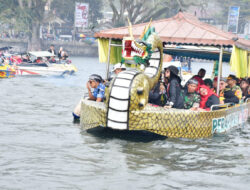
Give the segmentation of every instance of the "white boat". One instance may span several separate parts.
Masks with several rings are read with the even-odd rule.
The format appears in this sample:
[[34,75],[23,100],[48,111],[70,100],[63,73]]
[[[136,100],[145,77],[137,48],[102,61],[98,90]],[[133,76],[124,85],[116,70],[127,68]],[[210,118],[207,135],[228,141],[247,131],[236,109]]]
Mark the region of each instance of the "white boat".
[[[34,75],[41,76],[59,76],[70,75],[74,74],[77,70],[77,69],[73,64],[64,61],[55,63],[50,63],[47,58],[55,56],[55,55],[49,52],[45,51],[38,51],[36,52],[29,52],[28,54],[31,58],[32,61],[19,64],[16,64],[16,74],[19,75],[31,75],[36,76]],[[35,62],[38,58],[40,61],[39,63]]]

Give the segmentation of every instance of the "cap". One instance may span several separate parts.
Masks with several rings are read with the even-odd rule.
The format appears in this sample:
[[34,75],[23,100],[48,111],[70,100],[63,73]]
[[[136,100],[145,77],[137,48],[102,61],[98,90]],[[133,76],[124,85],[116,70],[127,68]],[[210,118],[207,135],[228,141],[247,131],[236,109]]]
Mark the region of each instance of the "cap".
[[220,81],[227,82],[227,79],[223,77],[222,78],[221,76]]
[[121,63],[118,63],[114,65],[112,72],[113,72],[117,69],[118,69],[122,68],[120,69],[126,69],[126,66],[125,65]]
[[[220,76],[220,81],[222,81],[227,82],[227,78],[221,77]],[[218,79],[217,75],[216,78],[215,76],[213,81],[217,81]]]
[[93,74],[89,76],[89,80],[94,80],[100,83],[101,81],[102,83],[102,79],[103,80],[101,76],[96,74]]
[[197,80],[192,78],[190,79],[189,79],[187,83],[189,84],[193,84],[198,85],[199,84]]
[[227,78],[227,80],[233,80],[237,81],[237,77],[234,75],[230,74]]

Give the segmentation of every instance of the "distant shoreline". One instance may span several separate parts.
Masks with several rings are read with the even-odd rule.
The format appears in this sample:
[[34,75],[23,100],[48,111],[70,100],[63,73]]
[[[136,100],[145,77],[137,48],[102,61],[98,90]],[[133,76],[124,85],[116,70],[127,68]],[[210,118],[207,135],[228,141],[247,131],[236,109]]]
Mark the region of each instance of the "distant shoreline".
[[[92,42],[88,42],[68,41],[42,41],[42,50],[46,50],[50,48],[48,47],[52,44],[54,45],[57,52],[61,46],[67,51],[70,56],[83,56],[94,57],[98,56],[98,47],[96,42],[90,43]],[[20,53],[25,52],[27,51],[28,43],[26,39],[17,39],[3,38],[1,39],[0,40],[0,47],[9,46],[13,47],[13,51],[16,52]]]

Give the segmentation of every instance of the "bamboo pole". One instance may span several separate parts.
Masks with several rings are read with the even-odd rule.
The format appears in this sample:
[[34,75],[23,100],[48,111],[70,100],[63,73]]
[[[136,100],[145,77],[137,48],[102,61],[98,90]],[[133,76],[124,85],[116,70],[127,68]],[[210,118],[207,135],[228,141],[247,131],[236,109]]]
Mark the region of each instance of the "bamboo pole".
[[221,46],[220,51],[219,60],[219,64],[218,68],[219,66],[217,81],[217,95],[219,95],[219,88],[220,80],[222,73],[222,65],[223,51],[223,46]]

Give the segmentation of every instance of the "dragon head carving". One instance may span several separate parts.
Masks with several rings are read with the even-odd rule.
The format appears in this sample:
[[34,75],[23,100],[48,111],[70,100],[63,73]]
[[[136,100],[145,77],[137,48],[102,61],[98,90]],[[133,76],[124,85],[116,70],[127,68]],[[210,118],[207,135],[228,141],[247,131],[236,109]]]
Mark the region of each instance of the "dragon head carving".
[[123,49],[122,54],[122,62],[125,62],[131,64],[137,64],[141,65],[142,64],[146,66],[148,66],[149,63],[148,62],[151,57],[153,49],[152,48],[152,44],[147,41],[148,40],[150,35],[155,32],[155,29],[152,27],[150,27],[151,23],[151,21],[147,27],[145,27],[144,31],[140,37],[139,39],[134,39],[134,37],[132,31],[132,26],[129,20],[128,21],[129,25],[129,29],[130,37],[124,37],[123,40],[122,45]]

